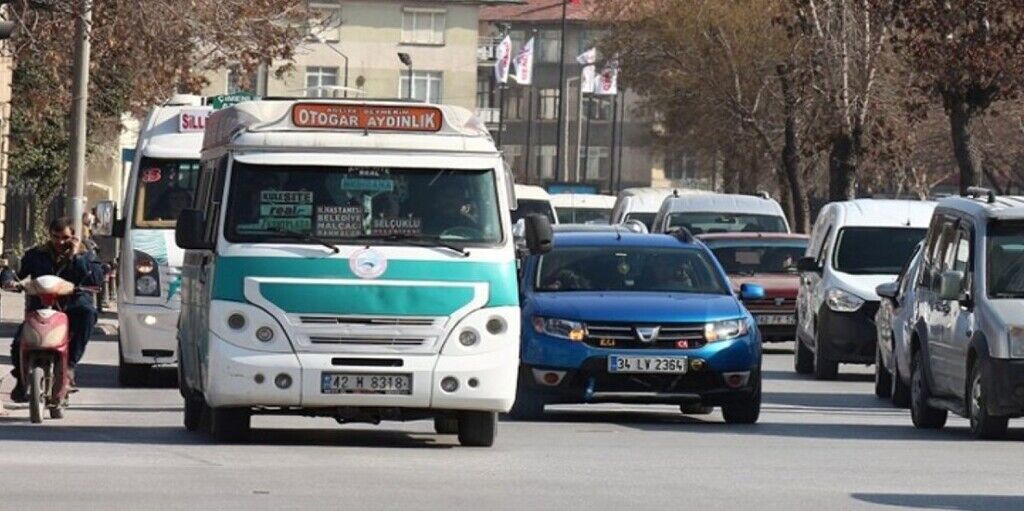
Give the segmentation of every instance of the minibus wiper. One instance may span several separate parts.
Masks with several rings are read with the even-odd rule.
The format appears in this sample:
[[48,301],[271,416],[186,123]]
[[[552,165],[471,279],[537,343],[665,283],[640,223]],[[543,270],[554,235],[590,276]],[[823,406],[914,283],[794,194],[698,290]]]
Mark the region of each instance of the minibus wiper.
[[415,236],[400,234],[390,234],[386,235],[367,235],[359,236],[358,239],[365,240],[400,241],[416,246],[434,248],[438,247],[447,249],[455,252],[467,258],[470,254],[466,249],[449,243],[436,236]]
[[340,252],[340,250],[337,246],[330,243],[323,239],[307,233],[287,229],[275,228],[271,231],[286,235],[291,238],[298,239],[303,241],[317,243],[329,249],[336,254]]

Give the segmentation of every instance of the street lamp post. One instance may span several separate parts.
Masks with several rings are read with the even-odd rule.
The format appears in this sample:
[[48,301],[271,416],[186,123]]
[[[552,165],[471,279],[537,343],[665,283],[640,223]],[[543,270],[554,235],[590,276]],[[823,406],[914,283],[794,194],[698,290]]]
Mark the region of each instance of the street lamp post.
[[329,48],[344,59],[344,65],[343,78],[344,82],[343,84],[345,88],[343,93],[345,98],[347,99],[349,82],[349,57],[341,51],[332,43],[327,41],[318,35],[316,37],[317,41],[323,44]]
[[400,52],[398,55],[400,62],[408,67],[408,90],[407,99],[413,99],[413,62],[411,57],[408,53]]

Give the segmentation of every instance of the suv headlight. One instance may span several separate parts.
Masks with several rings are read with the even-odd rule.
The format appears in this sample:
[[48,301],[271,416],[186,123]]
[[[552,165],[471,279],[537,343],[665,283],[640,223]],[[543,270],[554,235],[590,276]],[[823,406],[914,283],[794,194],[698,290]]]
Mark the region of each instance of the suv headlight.
[[848,313],[857,311],[863,305],[865,301],[861,298],[841,289],[834,288],[828,290],[826,294],[826,303],[830,309],[836,312]]
[[134,250],[134,257],[135,294],[139,296],[156,297],[160,296],[159,271],[159,267],[157,261],[150,255],[138,250]]
[[1010,356],[1012,358],[1024,358],[1024,326],[1014,326],[1009,328],[1008,333]]
[[704,336],[707,342],[714,342],[730,340],[746,335],[749,331],[749,326],[746,320],[741,318],[741,319],[712,322],[705,325]]
[[582,341],[585,336],[585,331],[584,326],[581,322],[556,318],[548,318],[533,316],[532,321],[535,332],[544,334],[573,341]]

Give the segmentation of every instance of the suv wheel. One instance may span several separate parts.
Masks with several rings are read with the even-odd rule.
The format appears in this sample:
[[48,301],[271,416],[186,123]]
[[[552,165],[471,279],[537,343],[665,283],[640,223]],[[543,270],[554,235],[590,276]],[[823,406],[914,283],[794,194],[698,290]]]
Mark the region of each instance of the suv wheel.
[[722,414],[726,423],[733,424],[752,424],[757,422],[760,413],[762,397],[760,371],[756,372],[753,390],[750,395],[738,400],[725,404],[721,408]]
[[891,379],[891,387],[890,394],[893,405],[900,408],[908,408],[910,405],[910,395],[911,391],[909,386],[905,382],[900,372],[898,363],[896,357],[896,352],[894,349],[892,364],[893,367]]
[[808,348],[804,342],[798,338],[795,340],[794,353],[794,369],[799,374],[811,374],[814,369],[814,365],[813,352]]
[[1006,434],[1008,426],[1008,417],[989,415],[986,405],[988,391],[984,383],[981,360],[975,360],[972,365],[971,370],[970,386],[968,398],[968,404],[971,434],[976,438],[990,440],[1003,438]]
[[880,398],[887,398],[891,395],[893,375],[883,365],[880,352],[882,351],[876,342],[875,353],[874,384],[874,391],[876,396]]
[[943,427],[947,421],[948,411],[931,407],[927,402],[929,395],[928,387],[924,372],[924,357],[922,351],[918,350],[913,356],[912,366],[911,399],[910,407],[912,419],[914,426],[920,429],[938,429]]
[[815,378],[819,380],[835,380],[838,375],[838,362],[832,361],[827,359],[821,346],[822,342],[822,336],[820,330],[816,328],[815,337],[815,348],[813,356],[813,370]]

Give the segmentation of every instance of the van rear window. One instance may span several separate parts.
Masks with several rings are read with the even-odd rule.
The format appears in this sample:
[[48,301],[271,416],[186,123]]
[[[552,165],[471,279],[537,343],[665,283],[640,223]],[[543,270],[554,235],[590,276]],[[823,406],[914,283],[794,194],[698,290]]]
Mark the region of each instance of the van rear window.
[[684,227],[693,234],[748,232],[787,233],[788,231],[784,220],[781,216],[749,214],[740,214],[709,212],[678,212],[669,215],[668,228]]

